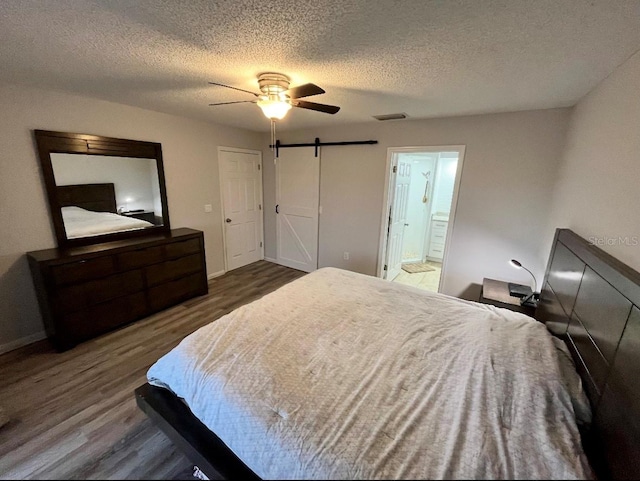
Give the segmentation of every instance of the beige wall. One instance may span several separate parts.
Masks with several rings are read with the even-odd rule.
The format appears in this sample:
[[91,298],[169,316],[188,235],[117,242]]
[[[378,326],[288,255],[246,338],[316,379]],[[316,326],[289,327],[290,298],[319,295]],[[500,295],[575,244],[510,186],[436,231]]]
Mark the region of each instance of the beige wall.
[[553,202],[553,211],[546,241],[551,244],[555,226],[568,227],[587,239],[594,237],[601,248],[640,272],[640,53],[636,53],[633,57],[615,71],[596,88],[580,101],[574,109]]
[[[640,221],[639,156],[640,96],[636,95],[640,72],[640,54],[634,56],[572,108],[424,120],[378,122],[304,131],[278,132],[282,143],[322,141],[379,140],[375,146],[324,147],[322,154],[319,266],[337,266],[369,274],[376,273],[387,148],[407,146],[466,145],[466,155],[445,283],[446,293],[473,298],[484,276],[527,283],[527,276],[507,265],[508,258],[519,258],[541,281],[555,227],[569,227],[587,238],[592,236],[604,243],[603,249],[640,270]],[[222,232],[216,148],[220,145],[264,150],[265,256],[275,259],[274,166],[265,135],[201,122],[127,106],[54,92],[0,84],[0,251],[0,352],[43,336],[42,325],[24,252],[55,246],[31,129],[63,130],[160,142],[163,146],[169,207],[173,227],[187,226],[205,231],[208,273],[223,271]],[[213,213],[204,213],[203,204],[213,204]],[[350,251],[351,260],[343,260],[342,251]]]
[[[0,352],[43,336],[43,327],[25,257],[26,251],[55,247],[55,238],[49,216],[44,187],[31,130],[36,129],[68,131],[142,140],[162,143],[171,227],[190,227],[204,231],[208,273],[215,273],[224,270],[217,156],[217,147],[221,145],[253,149],[261,149],[263,136],[254,132],[214,125],[142,109],[55,92],[0,84],[0,207]],[[213,204],[213,213],[204,213],[203,204]]]
[[[322,141],[377,140],[377,145],[324,147],[321,158],[321,204],[324,211],[320,217],[319,242],[319,265],[340,267],[372,275],[376,274],[387,152],[388,147],[466,145],[466,153],[445,281],[445,293],[476,299],[484,276],[526,283],[531,279],[525,271],[518,271],[508,265],[509,258],[517,258],[542,280],[548,254],[548,245],[540,246],[545,237],[553,189],[571,109],[545,110],[424,120],[388,121],[293,132],[278,132],[281,143],[313,142],[316,136]],[[265,257],[275,258],[275,172],[271,150],[264,148]],[[343,260],[343,251],[350,251],[350,260]]]

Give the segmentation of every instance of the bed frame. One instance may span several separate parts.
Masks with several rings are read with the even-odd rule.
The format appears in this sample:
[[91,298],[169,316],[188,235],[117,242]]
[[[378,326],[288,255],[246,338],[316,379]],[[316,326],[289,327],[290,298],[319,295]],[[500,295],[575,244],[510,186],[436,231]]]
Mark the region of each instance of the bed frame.
[[251,481],[261,479],[234,454],[219,438],[194,416],[185,403],[168,390],[146,383],[135,390],[136,402],[140,408],[209,479],[238,479]]
[[[573,356],[592,406],[593,420],[591,427],[583,432],[583,446],[598,478],[640,479],[640,274],[567,229],[557,229],[546,271],[536,318],[545,323],[551,332],[566,342]],[[230,478],[259,479],[222,441],[196,418],[181,400],[167,390],[145,384],[134,390],[137,404],[209,478]]]
[[557,229],[547,268],[536,318],[544,322],[551,332],[565,340],[571,352],[592,406],[593,420],[591,427],[583,436],[584,448],[599,478],[640,479],[640,274],[568,229]]
[[56,191],[58,202],[61,207],[70,206],[76,206],[88,210],[96,212],[106,212],[117,213],[114,183],[98,183],[96,184],[86,184],[57,186]]

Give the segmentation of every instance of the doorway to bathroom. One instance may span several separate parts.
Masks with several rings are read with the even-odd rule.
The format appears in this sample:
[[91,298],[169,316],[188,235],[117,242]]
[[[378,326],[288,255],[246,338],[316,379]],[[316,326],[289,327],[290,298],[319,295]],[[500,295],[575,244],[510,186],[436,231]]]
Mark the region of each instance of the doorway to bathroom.
[[447,249],[453,229],[458,190],[465,146],[440,146],[436,147],[416,147],[390,148],[388,152],[386,188],[385,196],[386,202],[383,213],[378,275],[388,280],[435,292],[443,291],[443,272],[446,268]]

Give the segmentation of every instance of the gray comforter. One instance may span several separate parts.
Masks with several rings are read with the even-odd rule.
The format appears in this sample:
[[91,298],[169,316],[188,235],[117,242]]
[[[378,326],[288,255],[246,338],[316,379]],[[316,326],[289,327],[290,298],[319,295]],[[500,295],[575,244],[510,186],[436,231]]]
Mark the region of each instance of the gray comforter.
[[152,384],[167,387],[183,398],[197,417],[214,432],[260,477],[274,479],[363,479],[504,478],[537,479],[593,477],[581,447],[573,405],[585,401],[574,399],[559,364],[558,351],[544,325],[519,313],[427,292],[339,269],[324,268],[310,274],[194,332],[152,366],[147,375]]

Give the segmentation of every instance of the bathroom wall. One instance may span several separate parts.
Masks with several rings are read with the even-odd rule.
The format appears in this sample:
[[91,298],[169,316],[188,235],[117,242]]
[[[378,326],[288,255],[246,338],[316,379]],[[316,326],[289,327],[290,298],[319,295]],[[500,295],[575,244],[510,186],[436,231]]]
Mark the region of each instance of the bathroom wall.
[[[426,257],[429,249],[430,235],[430,222],[433,215],[448,215],[450,211],[453,195],[458,157],[458,153],[443,152],[439,153],[399,153],[397,158],[411,162],[411,179],[406,220],[407,226],[405,226],[402,254],[402,262],[408,262],[421,261]],[[430,177],[426,204],[422,201],[425,194],[426,177],[422,174],[429,172]]]
[[404,154],[400,153],[399,158],[411,161],[411,178],[406,221],[409,225],[405,227],[402,254],[402,262],[418,262],[424,257],[425,235],[428,220],[430,216],[432,194],[428,192],[428,202],[424,204],[422,200],[425,192],[426,179],[423,173],[430,172],[430,190],[432,190],[435,176],[435,162],[438,155],[430,154]]
[[[458,165],[458,152],[439,152],[435,164],[435,173],[432,198],[429,211],[426,222],[426,233],[423,241],[424,249],[424,257],[429,260],[442,262],[445,248],[446,236],[448,225],[441,222],[448,221],[452,205],[457,165]],[[432,241],[437,242],[432,246]],[[433,235],[437,235],[434,239]]]
[[432,214],[444,215],[449,213],[453,196],[453,192],[458,159],[456,153],[454,157],[450,154],[442,153],[439,157],[437,164],[434,198],[432,205]]

